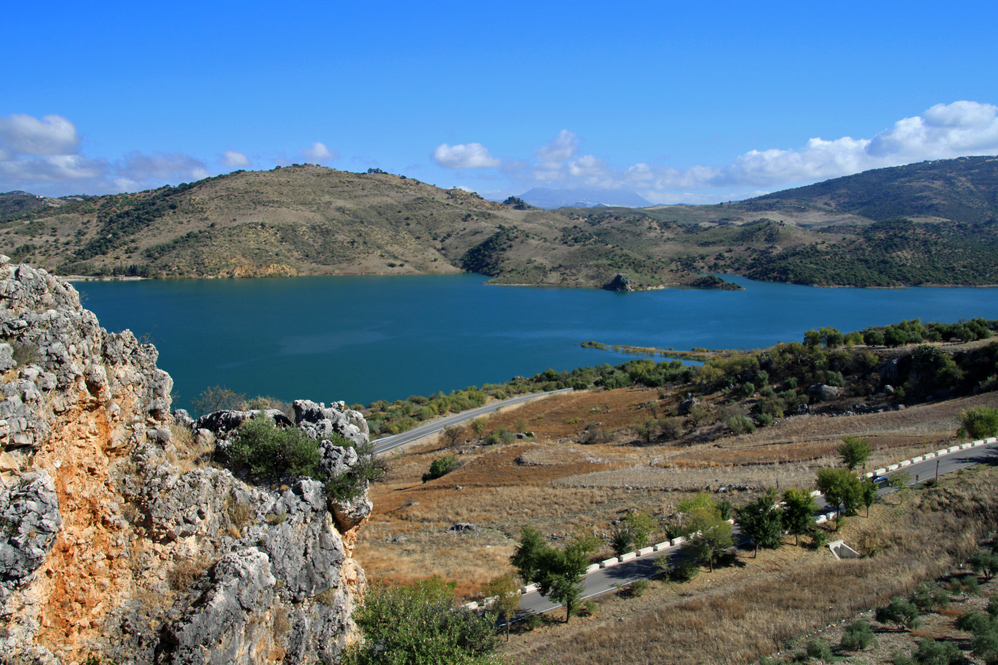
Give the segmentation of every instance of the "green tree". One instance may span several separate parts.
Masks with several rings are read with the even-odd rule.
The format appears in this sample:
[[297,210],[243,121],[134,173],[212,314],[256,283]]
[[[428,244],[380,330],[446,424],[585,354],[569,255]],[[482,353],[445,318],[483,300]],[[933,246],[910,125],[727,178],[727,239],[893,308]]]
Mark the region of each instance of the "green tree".
[[863,341],[868,346],[880,346],[884,345],[884,333],[879,330],[868,330],[863,332]]
[[822,335],[819,331],[813,330],[809,330],[804,333],[804,345],[811,348],[816,348],[822,343]]
[[516,568],[521,579],[527,584],[532,583],[539,569],[541,553],[547,546],[542,534],[536,528],[526,524],[521,529],[520,540],[510,559],[511,564]]
[[589,563],[589,555],[598,547],[599,541],[590,535],[576,534],[561,550],[547,546],[539,552],[538,567],[533,580],[538,585],[540,593],[553,601],[564,605],[566,609],[566,624],[576,611],[584,585],[584,579]]
[[481,437],[483,434],[487,424],[488,419],[484,417],[473,419],[470,425],[472,430],[476,436]]
[[808,533],[814,527],[814,514],[816,507],[814,499],[809,491],[798,488],[790,488],[783,493],[782,524],[787,531],[795,536],[795,545],[799,545],[799,535]]
[[866,508],[866,516],[869,517],[869,512],[870,508],[876,499],[878,489],[872,478],[865,478],[861,481],[860,492],[860,497],[863,504]]
[[612,548],[617,556],[633,550],[639,550],[647,545],[648,538],[655,528],[655,520],[646,511],[632,511],[619,523],[615,525],[610,540]]
[[639,438],[643,443],[648,444],[656,438],[660,431],[660,424],[656,419],[651,418],[632,426]]
[[513,573],[507,573],[493,578],[483,586],[481,592],[483,597],[491,600],[490,609],[505,626],[506,638],[509,642],[509,631],[510,625],[520,607],[521,593]]
[[760,496],[736,511],[735,519],[741,528],[743,533],[752,539],[755,545],[755,557],[760,547],[775,549],[782,545],[782,532],[783,526],[781,513],[777,508],[778,496],[775,489],[769,488]]
[[998,571],[998,552],[982,550],[974,554],[969,560],[969,562],[976,573],[983,573],[986,580],[990,580]]
[[827,327],[822,327],[819,332],[822,340],[827,349],[836,348],[843,345],[845,341],[845,335],[835,328]]
[[962,424],[958,430],[957,435],[962,438],[981,439],[993,437],[998,435],[998,408],[992,408],[981,405],[962,412],[961,417]]
[[655,529],[656,525],[655,519],[645,511],[641,510],[630,511],[623,521],[633,535],[634,547],[640,549],[647,546],[649,537]]
[[708,566],[709,570],[713,571],[714,564],[723,552],[733,546],[731,525],[721,517],[720,512],[717,508],[699,507],[690,516],[688,522],[691,532],[682,545],[682,550],[685,555],[696,561]]
[[438,577],[409,585],[390,587],[374,587],[366,592],[363,604],[354,614],[354,619],[364,632],[365,640],[350,647],[341,661],[345,665],[399,665],[446,664],[480,665],[498,663],[493,653],[497,645],[494,627],[494,614],[481,616],[473,612],[453,609],[454,585],[442,582]]
[[871,448],[868,440],[849,436],[845,436],[842,443],[838,449],[838,453],[842,461],[851,471],[865,464],[871,453]]
[[817,488],[824,496],[826,502],[838,513],[843,510],[848,514],[854,514],[862,499],[862,488],[859,478],[847,469],[841,468],[825,468],[817,470]]

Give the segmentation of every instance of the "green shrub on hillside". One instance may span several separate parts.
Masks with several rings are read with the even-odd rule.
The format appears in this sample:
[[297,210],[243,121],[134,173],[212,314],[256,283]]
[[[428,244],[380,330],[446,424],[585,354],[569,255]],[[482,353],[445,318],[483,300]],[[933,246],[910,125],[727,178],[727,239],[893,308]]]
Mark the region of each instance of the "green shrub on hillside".
[[962,424],[957,433],[961,438],[981,439],[998,436],[998,409],[981,405],[962,412],[961,417]]
[[863,620],[858,620],[849,624],[844,630],[840,646],[844,650],[853,651],[864,650],[874,643],[875,637],[873,630],[869,623]]
[[422,475],[422,482],[424,483],[441,477],[449,473],[457,468],[457,458],[454,454],[433,460],[431,464],[428,472]]

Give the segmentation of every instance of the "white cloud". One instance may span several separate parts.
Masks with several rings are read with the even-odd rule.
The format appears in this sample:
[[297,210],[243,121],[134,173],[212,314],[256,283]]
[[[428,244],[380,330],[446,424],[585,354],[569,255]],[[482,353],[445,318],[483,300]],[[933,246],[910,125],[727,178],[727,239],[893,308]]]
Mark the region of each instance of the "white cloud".
[[72,193],[103,193],[127,191],[159,186],[167,182],[191,181],[206,177],[210,174],[202,161],[182,153],[156,154],[130,153],[120,160],[112,161],[102,158],[92,158],[80,153],[81,140],[73,123],[60,115],[48,115],[39,119],[25,114],[14,114],[0,118],[0,190],[21,189],[35,193],[59,196]]
[[434,150],[433,157],[437,164],[443,167],[453,169],[484,168],[492,168],[500,166],[501,162],[492,156],[486,148],[480,143],[471,143],[454,145],[442,144]]
[[311,147],[301,151],[304,156],[310,163],[323,164],[327,161],[338,157],[337,153],[328,149],[326,145],[320,142],[314,142]]
[[52,184],[101,178],[108,169],[108,164],[103,160],[89,160],[79,155],[46,155],[42,156],[20,156],[0,160],[0,190],[13,189],[30,189],[32,183]]
[[938,104],[925,111],[923,115],[899,120],[893,126],[868,139],[841,138],[833,140],[811,138],[802,149],[751,151],[739,157],[710,181],[715,185],[744,185],[767,186],[809,182],[857,173],[865,170],[922,161],[998,153],[998,106],[970,101],[959,101],[949,104]]
[[160,153],[148,155],[137,152],[127,154],[124,161],[118,168],[118,172],[138,182],[157,180],[166,181],[189,180],[196,180],[208,177],[209,173],[205,167],[204,163],[193,157],[180,153]]
[[558,164],[566,161],[570,159],[577,153],[579,141],[575,133],[564,128],[556,138],[552,139],[549,143],[537,150],[536,157],[541,164]]
[[243,153],[231,150],[226,150],[221,157],[221,162],[227,166],[237,168],[248,167],[252,165],[251,160]]
[[698,166],[682,169],[639,163],[624,169],[616,169],[592,155],[578,155],[580,142],[576,134],[566,129],[535,153],[537,161],[529,166],[521,164],[514,174],[527,186],[542,184],[569,188],[593,187],[633,189],[649,200],[662,203],[727,201],[755,196],[768,191],[848,175],[875,168],[901,165],[919,161],[998,153],[998,106],[970,101],[958,101],[953,103],[935,105],[919,116],[903,119],[869,139],[846,137],[832,139],[812,138],[799,149],[769,149],[753,150],[739,156],[726,166]]
[[40,156],[47,155],[71,154],[77,151],[80,141],[75,125],[64,117],[52,114],[39,119],[23,114],[12,114],[5,118],[0,118],[0,144],[4,145],[15,154]]

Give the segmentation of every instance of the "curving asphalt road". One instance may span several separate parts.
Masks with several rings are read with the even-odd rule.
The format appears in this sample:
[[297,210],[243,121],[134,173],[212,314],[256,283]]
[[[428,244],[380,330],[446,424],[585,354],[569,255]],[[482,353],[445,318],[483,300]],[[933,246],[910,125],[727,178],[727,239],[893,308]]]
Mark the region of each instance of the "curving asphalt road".
[[522,395],[442,418],[403,433],[379,439],[373,441],[375,454],[382,454],[428,436],[439,433],[447,427],[459,424],[496,411],[501,408],[564,392],[572,392],[572,387],[559,390]]
[[[670,563],[675,563],[680,555],[680,545],[647,554],[609,568],[602,568],[587,575],[582,598],[586,599],[615,589],[616,585],[626,585],[634,581],[653,577],[662,572],[655,566],[655,559],[664,555],[669,557]],[[910,474],[909,484],[922,483],[935,477],[937,472],[940,476],[982,463],[998,465],[998,442],[987,445],[957,451],[919,462],[888,472],[888,476],[902,472]],[[545,613],[561,607],[535,591],[522,595],[520,603],[520,610],[527,613]],[[741,538],[736,525],[733,531],[735,542],[740,544],[747,539]],[[816,502],[819,506],[819,512],[827,512],[824,502],[822,497],[817,497]],[[879,490],[878,496],[897,491],[890,487]]]

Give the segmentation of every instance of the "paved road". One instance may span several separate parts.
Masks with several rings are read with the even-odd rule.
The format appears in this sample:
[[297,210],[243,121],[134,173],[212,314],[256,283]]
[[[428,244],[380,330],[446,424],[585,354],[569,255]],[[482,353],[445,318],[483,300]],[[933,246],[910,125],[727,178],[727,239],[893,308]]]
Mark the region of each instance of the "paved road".
[[573,391],[572,387],[560,390],[528,394],[497,402],[443,418],[402,433],[373,441],[375,454],[381,454],[428,436],[439,433],[447,427],[459,424],[496,411],[501,408],[522,403],[550,395]]
[[[681,545],[639,557],[627,562],[593,572],[586,577],[583,599],[593,597],[612,590],[618,585],[625,585],[639,579],[647,579],[660,573],[654,562],[659,556],[666,555],[673,564],[680,555]],[[887,473],[888,477],[899,472],[909,473],[911,485],[917,481],[922,483],[935,477],[938,463],[938,472],[940,476],[981,463],[998,464],[998,442],[988,445],[958,451],[912,464]],[[561,606],[536,592],[522,595],[520,609],[530,613],[545,613]],[[817,496],[819,512],[827,512],[823,499]],[[736,526],[733,532],[736,543],[742,540]],[[884,488],[877,494],[881,495],[892,492],[894,488]]]

